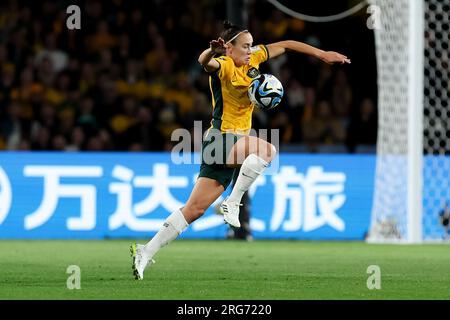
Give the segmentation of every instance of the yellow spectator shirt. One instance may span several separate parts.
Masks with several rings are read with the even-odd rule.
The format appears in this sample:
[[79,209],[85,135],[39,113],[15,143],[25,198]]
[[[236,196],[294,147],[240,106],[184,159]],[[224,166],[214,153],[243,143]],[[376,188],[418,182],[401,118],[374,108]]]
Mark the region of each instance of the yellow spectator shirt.
[[259,75],[259,67],[260,63],[265,62],[269,58],[267,48],[263,45],[259,45],[252,48],[249,64],[240,67],[236,67],[231,57],[225,56],[214,58],[220,65],[219,69],[211,73],[209,81],[212,96],[213,114],[213,118],[211,122],[211,128],[219,129],[223,132],[231,132],[239,134],[248,134],[251,128],[253,106],[250,101],[247,92],[249,86],[252,80]]

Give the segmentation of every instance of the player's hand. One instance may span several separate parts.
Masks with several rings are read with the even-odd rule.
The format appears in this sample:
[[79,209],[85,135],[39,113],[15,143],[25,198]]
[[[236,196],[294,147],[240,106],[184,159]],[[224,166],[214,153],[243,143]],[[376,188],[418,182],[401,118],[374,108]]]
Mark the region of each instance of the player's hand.
[[210,41],[210,50],[217,54],[221,54],[221,55],[225,54],[227,46],[222,38],[219,37],[217,40],[214,40]]
[[346,56],[336,52],[332,51],[325,51],[320,55],[321,60],[329,64],[339,63],[343,64],[347,63],[350,64],[351,62],[351,60]]

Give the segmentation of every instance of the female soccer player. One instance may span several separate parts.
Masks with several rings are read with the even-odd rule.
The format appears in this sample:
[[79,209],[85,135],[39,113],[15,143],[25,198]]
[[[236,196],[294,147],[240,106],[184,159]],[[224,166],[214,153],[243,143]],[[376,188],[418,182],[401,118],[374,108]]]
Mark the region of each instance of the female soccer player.
[[225,21],[224,30],[219,38],[210,42],[210,47],[200,54],[198,61],[209,74],[213,108],[211,126],[204,137],[202,152],[202,161],[199,177],[185,206],[171,213],[155,236],[146,245],[132,244],[131,249],[133,261],[133,271],[136,279],[143,279],[145,268],[154,262],[153,257],[157,251],[172,241],[194,221],[201,217],[208,208],[224,191],[229,186],[235,167],[242,166],[230,196],[225,199],[220,208],[226,222],[232,226],[239,227],[239,205],[243,195],[276,155],[276,150],[273,145],[259,138],[248,135],[250,131],[253,107],[247,95],[247,90],[253,78],[257,77],[259,65],[271,58],[275,58],[289,50],[313,56],[327,63],[351,63],[345,55],[330,51],[324,51],[303,43],[290,40],[264,45],[253,46],[253,40],[251,32]]

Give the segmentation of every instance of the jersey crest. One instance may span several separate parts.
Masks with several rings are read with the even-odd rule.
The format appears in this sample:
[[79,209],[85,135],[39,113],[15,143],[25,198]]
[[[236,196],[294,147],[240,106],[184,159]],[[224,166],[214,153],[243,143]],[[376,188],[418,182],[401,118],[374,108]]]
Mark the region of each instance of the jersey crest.
[[260,75],[260,73],[258,69],[254,67],[253,67],[249,69],[247,73],[247,76],[251,78],[255,78]]

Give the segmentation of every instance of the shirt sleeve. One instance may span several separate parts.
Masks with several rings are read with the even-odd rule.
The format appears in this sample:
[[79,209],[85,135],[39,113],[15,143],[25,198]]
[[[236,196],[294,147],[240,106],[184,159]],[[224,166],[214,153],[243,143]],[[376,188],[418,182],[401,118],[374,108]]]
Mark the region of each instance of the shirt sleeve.
[[220,80],[221,79],[231,78],[232,71],[234,64],[233,60],[230,57],[226,56],[220,56],[222,57],[214,58],[219,64],[219,68],[216,72]]
[[255,64],[259,65],[259,64],[268,60],[269,58],[268,50],[266,46],[264,45],[258,45],[251,48],[252,52],[251,56]]

